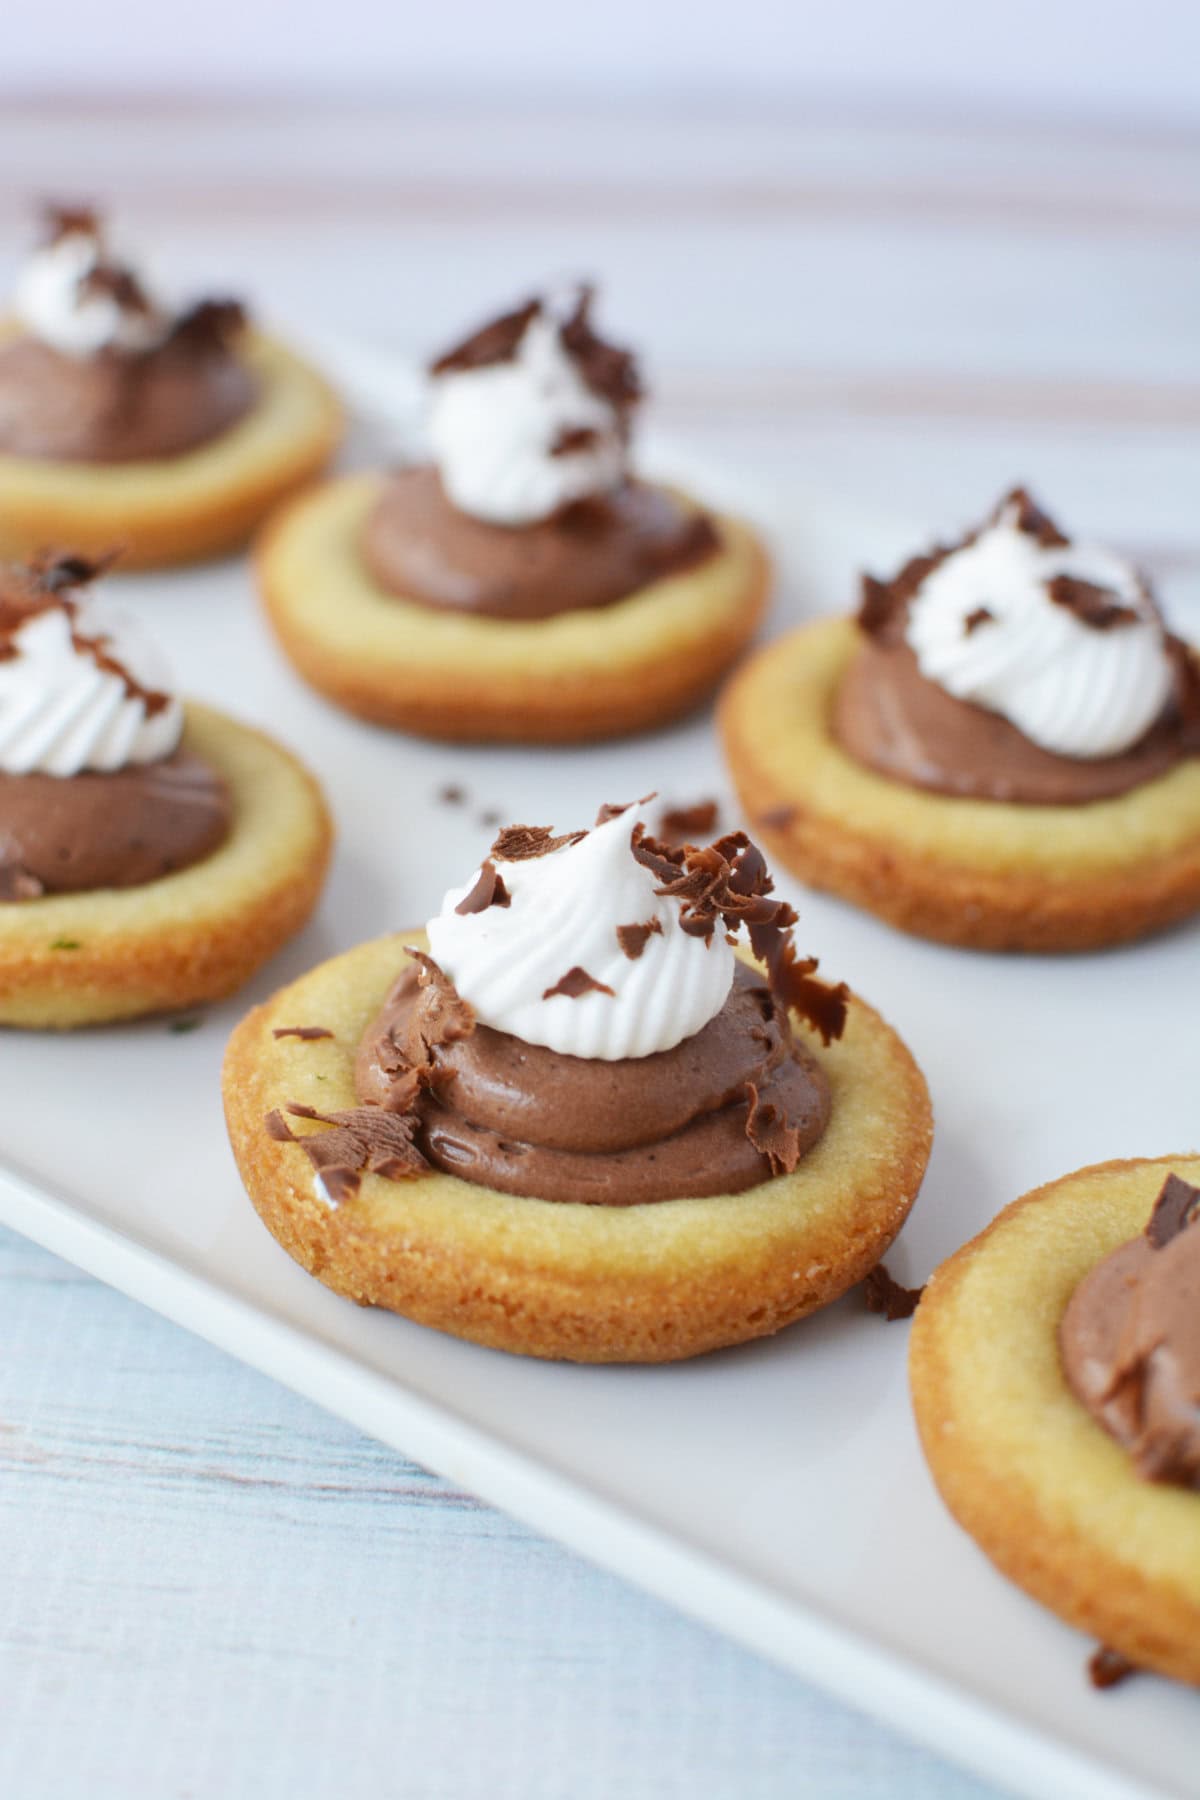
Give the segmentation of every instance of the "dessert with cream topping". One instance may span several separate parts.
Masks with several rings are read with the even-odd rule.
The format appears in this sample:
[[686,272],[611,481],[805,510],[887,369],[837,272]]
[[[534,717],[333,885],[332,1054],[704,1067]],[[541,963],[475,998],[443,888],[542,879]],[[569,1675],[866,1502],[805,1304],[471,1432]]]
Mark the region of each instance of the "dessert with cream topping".
[[865,576],[857,628],[839,620],[808,627],[766,652],[733,683],[723,708],[726,753],[767,840],[792,870],[919,934],[980,947],[1053,950],[1110,944],[1168,925],[1200,908],[1200,670],[1195,651],[1170,632],[1145,576],[1111,549],[1069,539],[1022,489],[1014,490],[962,541],[913,558],[888,582]]
[[250,328],[241,303],[223,298],[176,305],[111,245],[104,221],[91,207],[55,206],[46,210],[44,237],[17,274],[8,318],[0,326],[0,471],[6,487],[0,546],[10,554],[23,554],[49,538],[70,542],[93,555],[120,540],[127,566],[181,560],[231,547],[242,539],[268,506],[321,466],[338,434],[337,404],[318,377],[288,353]]
[[913,1394],[923,1445],[938,1487],[952,1512],[1002,1570],[1037,1598],[1130,1663],[1200,1685],[1200,1160],[1187,1157],[1102,1164],[1060,1179],[1015,1203],[935,1274],[919,1306],[910,1353]]
[[490,322],[432,363],[428,383],[428,461],[384,477],[349,477],[297,503],[269,534],[259,565],[265,598],[284,647],[306,677],[352,711],[439,737],[543,741],[609,736],[670,718],[699,698],[751,634],[763,608],[766,560],[749,528],[635,472],[631,430],[643,390],[634,357],[600,337],[592,321],[593,294],[586,287],[564,298],[539,297]]
[[335,1289],[479,1341],[530,1354],[586,1360],[668,1360],[773,1331],[835,1298],[873,1269],[912,1205],[929,1151],[930,1119],[924,1082],[898,1039],[860,999],[822,981],[792,943],[797,914],[774,891],[763,857],[743,832],[676,848],[650,835],[645,801],[605,808],[588,832],[517,826],[502,831],[481,865],[450,891],[424,933],[362,946],[297,982],[247,1019],[231,1039],[224,1084],[231,1140],[252,1201],[288,1250]]
[[[327,820],[314,784],[283,750],[206,708],[185,706],[176,693],[163,657],[133,615],[93,591],[101,567],[73,555],[0,570],[0,1023],[67,1026],[191,1003],[229,992],[300,925],[317,897],[327,852]],[[262,818],[272,793],[281,800],[295,844],[283,865],[280,829]],[[294,888],[278,909],[281,876]]]

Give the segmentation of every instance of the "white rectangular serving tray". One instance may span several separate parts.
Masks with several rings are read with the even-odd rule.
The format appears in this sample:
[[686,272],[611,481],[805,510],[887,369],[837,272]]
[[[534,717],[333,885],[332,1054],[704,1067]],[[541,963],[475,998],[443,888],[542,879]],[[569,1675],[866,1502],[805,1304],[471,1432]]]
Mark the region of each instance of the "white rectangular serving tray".
[[[315,922],[240,996],[181,1033],[161,1021],[64,1037],[0,1033],[0,1219],[423,1463],[848,1700],[1011,1788],[1044,1797],[1200,1796],[1200,1699],[1152,1677],[1099,1696],[1083,1676],[1090,1644],[1008,1586],[948,1519],[927,1476],[910,1418],[905,1373],[906,1327],[866,1314],[856,1296],[771,1340],[667,1369],[585,1368],[508,1358],[337,1299],[293,1264],[260,1225],[241,1189],[225,1139],[217,1078],[226,1037],[243,1010],[309,966],[365,937],[422,922],[491,842],[483,812],[562,827],[588,821],[599,803],[657,788],[673,802],[729,793],[708,716],[627,744],[547,753],[435,747],[358,724],[325,706],[293,677],[265,631],[245,561],[112,583],[158,633],[187,690],[279,734],[321,773],[337,815],[340,839],[332,881]],[[1012,1198],[1038,1182],[1104,1157],[1184,1151],[1197,1141],[1200,1016],[1194,1006],[1200,926],[1114,954],[1047,960],[971,955],[912,941],[783,879],[779,887],[801,906],[800,944],[868,997],[904,1034],[930,1080],[938,1125],[933,1164],[913,1217],[889,1263],[901,1280],[917,1281]],[[850,604],[856,567],[889,560],[926,535],[925,524],[864,517],[836,497],[802,491],[754,497],[779,559],[780,594],[771,629]],[[1166,598],[1194,632],[1198,598],[1182,577]],[[704,491],[728,500],[731,484],[706,476]],[[464,805],[438,799],[447,784],[465,789]],[[692,474],[677,454],[665,472]]]

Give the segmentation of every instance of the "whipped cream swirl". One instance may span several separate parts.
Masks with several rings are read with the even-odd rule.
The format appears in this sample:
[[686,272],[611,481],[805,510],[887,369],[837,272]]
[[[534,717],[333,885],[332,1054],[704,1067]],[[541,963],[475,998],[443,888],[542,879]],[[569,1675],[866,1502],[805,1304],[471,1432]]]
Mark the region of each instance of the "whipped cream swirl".
[[169,673],[157,649],[131,615],[99,599],[62,596],[0,636],[0,770],[13,776],[37,772],[67,778],[89,770],[112,772],[125,766],[162,760],[178,747],[184,724],[183,706],[169,690]]
[[[493,859],[510,901],[463,914],[455,910],[475,889],[482,870],[446,894],[440,914],[427,925],[431,954],[482,1023],[532,1044],[588,1059],[611,1060],[641,1057],[670,1049],[703,1028],[724,1006],[733,982],[735,955],[719,930],[707,941],[682,930],[679,901],[655,895],[656,876],[634,859],[631,847],[632,828],[646,817],[646,803],[639,803],[547,854],[519,861]],[[547,993],[577,969],[611,992]],[[640,953],[631,957],[618,939],[618,927],[649,926]]]
[[[1039,531],[1025,523],[1025,503],[1020,495],[1010,497],[987,526],[935,564],[909,602],[904,634],[923,676],[955,697],[996,711],[1042,749],[1067,757],[1091,760],[1116,755],[1136,744],[1164,713],[1176,679],[1165,630],[1143,579],[1130,564],[1106,548],[1066,541],[1038,514]],[[1085,604],[1071,604],[1082,583]]]
[[446,494],[459,510],[492,523],[519,528],[547,518],[573,503],[611,491],[626,477],[628,410],[638,392],[631,358],[596,339],[586,317],[591,294],[585,289],[570,314],[539,299],[487,327],[434,365],[428,422],[429,440]]
[[13,311],[30,334],[68,357],[87,358],[109,349],[140,354],[164,342],[173,324],[169,312],[152,299],[128,267],[110,258],[98,218],[87,210],[59,210],[51,213],[51,238],[31,254],[18,274],[13,296]]

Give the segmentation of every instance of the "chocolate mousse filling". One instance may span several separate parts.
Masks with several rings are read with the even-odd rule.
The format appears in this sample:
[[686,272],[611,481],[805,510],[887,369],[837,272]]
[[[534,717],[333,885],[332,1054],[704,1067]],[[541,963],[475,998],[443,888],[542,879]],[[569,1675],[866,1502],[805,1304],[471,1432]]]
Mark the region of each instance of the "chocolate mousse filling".
[[1200,1189],[1171,1174],[1164,1185],[1144,1234],[1113,1251],[1086,1277],[1073,1294],[1061,1324],[1059,1338],[1064,1374],[1073,1392],[1101,1426],[1128,1452],[1139,1476],[1200,1490]]
[[228,835],[232,814],[231,796],[222,776],[191,752],[178,751],[168,758],[107,773],[89,771],[67,777],[36,773],[19,775],[0,773],[0,901],[22,901],[53,894],[139,886],[196,863],[215,851]]
[[95,464],[118,464],[171,458],[199,448],[228,431],[249,413],[258,399],[258,379],[233,351],[230,308],[209,302],[209,312],[197,308],[159,349],[135,353],[111,349],[85,357],[69,356],[32,337],[21,337],[0,346],[0,453],[36,459]]
[[373,578],[386,591],[430,608],[512,620],[550,618],[560,613],[609,606],[656,581],[703,563],[719,548],[718,534],[708,517],[665,490],[631,479],[610,494],[575,503],[548,520],[516,528],[493,524],[461,512],[448,500],[436,468],[424,465],[393,474],[368,518],[362,535],[362,556]]
[[1066,757],[1041,748],[998,713],[953,696],[921,675],[914,652],[903,642],[880,642],[867,637],[843,676],[834,701],[831,727],[838,742],[856,761],[900,783],[949,796],[1044,805],[1076,805],[1115,797],[1169,771],[1189,753],[1190,736],[1181,704],[1174,701],[1146,736],[1119,755],[1093,759]]
[[[826,1129],[830,1108],[829,1084],[809,1052],[794,1040],[787,1019],[759,973],[739,964],[729,998],[708,1026],[670,1050],[641,1058],[604,1061],[561,1054],[482,1026],[433,1050],[433,1079],[418,1096],[413,1143],[430,1166],[500,1191],[548,1200],[620,1206],[740,1191],[795,1165]],[[424,998],[418,968],[405,969],[360,1044],[356,1067],[356,1091],[363,1104],[394,1112],[412,1108],[407,1047]]]

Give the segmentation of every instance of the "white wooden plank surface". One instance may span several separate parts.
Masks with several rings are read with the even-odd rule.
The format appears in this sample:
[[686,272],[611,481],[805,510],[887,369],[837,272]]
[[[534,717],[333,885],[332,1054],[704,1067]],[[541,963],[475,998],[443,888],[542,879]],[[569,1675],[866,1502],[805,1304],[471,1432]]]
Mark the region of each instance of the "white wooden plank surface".
[[[603,274],[609,317],[644,346],[664,428],[775,490],[815,483],[939,525],[976,514],[1014,477],[1029,479],[1074,525],[1117,536],[1153,561],[1180,607],[1200,600],[1200,257],[1200,143],[1185,136],[956,127],[745,114],[519,114],[367,108],[205,110],[94,105],[67,115],[11,105],[0,118],[0,228],[14,253],[29,191],[110,192],[186,279],[248,288],[280,316],[308,314],[412,348],[434,346],[491,303],[563,268]],[[574,1559],[10,1235],[0,1234],[0,1794],[18,1800],[345,1796],[652,1796],[982,1796],[981,1786]]]

